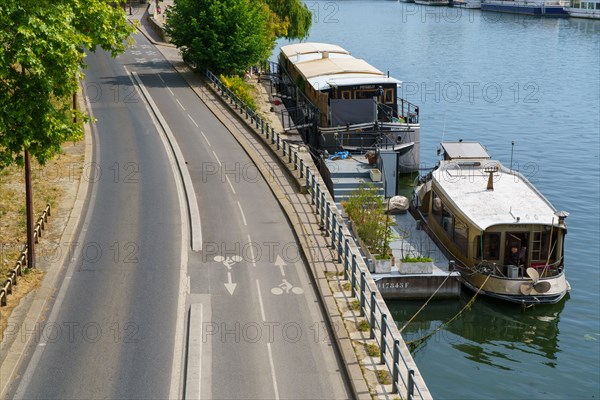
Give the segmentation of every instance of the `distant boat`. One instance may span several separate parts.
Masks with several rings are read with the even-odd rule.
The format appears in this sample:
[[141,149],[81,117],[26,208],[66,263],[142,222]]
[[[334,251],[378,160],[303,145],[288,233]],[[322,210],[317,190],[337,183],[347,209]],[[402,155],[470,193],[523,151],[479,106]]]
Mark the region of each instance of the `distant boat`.
[[558,212],[544,196],[521,174],[505,167],[498,161],[492,159],[480,143],[473,142],[446,142],[442,145],[443,157],[434,171],[420,178],[414,192],[413,210],[421,219],[428,232],[446,251],[447,255],[455,260],[455,267],[460,273],[463,284],[470,289],[495,298],[522,304],[553,304],[561,300],[569,289],[564,270],[564,239],[567,232],[565,220],[569,213],[563,211]]
[[446,6],[450,5],[450,1],[448,0],[415,0],[413,1],[417,4],[429,6]]
[[481,7],[481,0],[454,0],[453,2],[453,6],[458,8],[473,9],[480,9]]
[[594,19],[600,19],[600,0],[571,0],[570,7],[567,7],[567,11],[571,17],[583,18]]
[[562,0],[536,0],[532,1],[524,0],[483,0],[481,4],[482,11],[490,11],[507,13],[531,15],[537,16],[558,17],[568,17],[569,15],[565,7],[569,5]]

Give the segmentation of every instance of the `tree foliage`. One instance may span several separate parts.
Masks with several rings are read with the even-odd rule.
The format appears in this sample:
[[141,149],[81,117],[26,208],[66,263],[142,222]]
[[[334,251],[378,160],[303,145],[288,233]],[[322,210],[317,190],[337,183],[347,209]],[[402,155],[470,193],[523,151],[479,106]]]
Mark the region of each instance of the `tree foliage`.
[[175,0],[174,6],[169,10],[167,21],[167,31],[173,43],[179,47],[184,58],[203,68],[209,68],[215,72],[229,74],[241,74],[250,66],[258,63],[269,57],[278,37],[295,38],[305,38],[310,27],[312,15],[309,9],[299,0]]
[[199,66],[228,74],[240,74],[250,65],[261,61],[268,56],[270,49],[267,30],[267,23],[269,16],[268,10],[259,3],[249,0],[225,0],[221,1],[207,0],[177,0],[169,11],[167,32],[171,37],[171,41],[180,48],[183,57]]
[[62,144],[67,141],[77,140],[82,137],[81,125],[74,122],[74,117],[84,118],[83,113],[72,109],[70,98],[78,89],[78,81],[84,66],[85,50],[93,51],[99,46],[115,55],[125,50],[126,44],[125,40],[135,29],[126,22],[124,11],[107,0],[3,0],[0,8],[0,169],[15,162],[21,163],[23,151],[27,150],[42,164],[59,152]]

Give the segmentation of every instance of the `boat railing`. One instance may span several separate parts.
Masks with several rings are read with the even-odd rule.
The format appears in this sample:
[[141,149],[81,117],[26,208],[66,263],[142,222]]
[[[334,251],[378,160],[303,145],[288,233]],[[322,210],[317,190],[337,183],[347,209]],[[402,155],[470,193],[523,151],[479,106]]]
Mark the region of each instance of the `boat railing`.
[[[509,264],[503,264],[487,260],[481,260],[475,267],[478,271],[506,278],[509,277],[504,272],[509,267],[515,267],[515,265]],[[531,264],[530,267],[537,270],[542,278],[559,274],[561,270],[560,268],[562,264],[562,257],[555,262],[546,264],[547,263]],[[518,265],[519,270],[518,274],[519,278],[527,276],[526,271],[528,266],[524,265]]]
[[419,107],[412,103],[402,98],[398,98],[398,115],[402,118],[408,123],[417,124],[419,123]]
[[282,139],[282,135],[274,130],[273,126],[253,110],[235,94],[216,76],[207,69],[204,74],[216,92],[247,120],[247,124],[272,145],[279,155],[287,159],[289,168],[299,173],[299,179],[304,180],[308,192],[307,199],[314,212],[326,238],[331,244],[335,261],[343,268],[344,280],[351,282],[351,297],[357,299],[360,305],[360,316],[369,322],[369,337],[376,341],[380,349],[379,365],[385,366],[391,377],[393,393],[410,400],[419,399],[431,399],[432,397],[405,343],[377,286],[371,275],[352,234],[345,225],[340,213],[319,174],[304,161],[299,152]]

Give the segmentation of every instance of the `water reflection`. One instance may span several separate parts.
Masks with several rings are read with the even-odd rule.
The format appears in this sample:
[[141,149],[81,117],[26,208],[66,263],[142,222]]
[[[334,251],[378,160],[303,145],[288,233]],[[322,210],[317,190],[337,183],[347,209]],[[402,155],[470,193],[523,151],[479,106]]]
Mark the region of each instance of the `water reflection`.
[[[506,303],[479,296],[470,309],[465,309],[459,317],[447,325],[444,324],[461,311],[470,298],[471,293],[465,293],[460,301],[452,302],[443,301],[430,303],[403,331],[404,338],[415,355],[430,341],[442,341],[464,354],[466,359],[504,370],[510,370],[523,357],[539,357],[540,362],[553,369],[556,365],[560,316],[567,298],[555,305],[533,307],[523,310],[513,304]],[[422,304],[414,302],[389,302],[389,306],[395,320],[400,328],[411,318]]]

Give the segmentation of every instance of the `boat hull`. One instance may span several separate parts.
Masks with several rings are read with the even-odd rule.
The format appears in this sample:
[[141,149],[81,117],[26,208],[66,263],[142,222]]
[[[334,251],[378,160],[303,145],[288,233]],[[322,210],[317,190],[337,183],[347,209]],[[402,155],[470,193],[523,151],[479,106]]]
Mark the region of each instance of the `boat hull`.
[[447,0],[434,0],[430,1],[426,0],[415,0],[413,1],[417,4],[428,6],[447,6],[451,3]]
[[600,9],[596,10],[589,9],[571,8],[567,8],[568,13],[572,17],[578,18],[595,19],[600,19]]
[[562,5],[547,5],[532,3],[518,3],[511,1],[506,1],[504,2],[482,2],[481,7],[482,11],[488,11],[506,13],[540,16],[565,18],[569,17],[569,14]]
[[554,304],[560,301],[566,294],[569,286],[564,273],[552,277],[539,280],[550,283],[550,290],[544,293],[538,293],[534,290],[532,294],[528,295],[524,295],[520,289],[523,284],[530,284],[532,280],[526,279],[513,279],[491,276],[482,273],[464,270],[466,271],[458,271],[462,274],[460,279],[464,286],[475,292],[479,292],[487,296],[507,301],[526,305],[543,304]]
[[453,7],[467,9],[481,9],[481,3],[478,2],[456,1],[453,3]]

